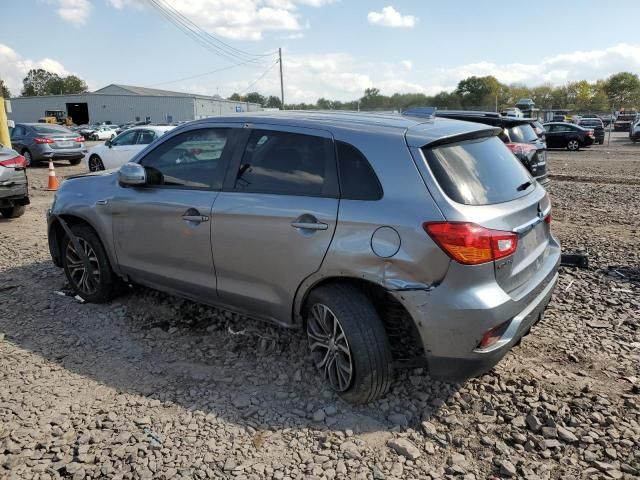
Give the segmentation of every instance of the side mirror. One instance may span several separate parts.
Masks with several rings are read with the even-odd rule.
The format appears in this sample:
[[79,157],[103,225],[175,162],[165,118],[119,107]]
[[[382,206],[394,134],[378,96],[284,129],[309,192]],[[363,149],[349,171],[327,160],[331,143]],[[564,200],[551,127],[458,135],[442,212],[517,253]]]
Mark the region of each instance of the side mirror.
[[107,148],[112,148],[112,143],[110,139],[107,139],[105,142],[105,146],[109,147]]
[[129,162],[121,166],[118,172],[118,181],[121,186],[141,186],[147,184],[147,176],[144,167],[136,163]]

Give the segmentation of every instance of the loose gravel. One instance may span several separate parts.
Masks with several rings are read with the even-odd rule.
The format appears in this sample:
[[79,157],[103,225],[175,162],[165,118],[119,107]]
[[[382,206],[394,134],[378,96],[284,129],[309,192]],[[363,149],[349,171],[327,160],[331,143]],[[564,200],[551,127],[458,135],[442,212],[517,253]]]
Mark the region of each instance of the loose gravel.
[[[350,406],[328,391],[313,371],[303,335],[139,287],[112,303],[103,305],[82,304],[69,295],[63,272],[52,265],[48,254],[44,213],[53,195],[45,191],[47,168],[29,170],[32,204],[23,218],[0,222],[0,478],[30,479],[85,478],[145,479],[194,478],[280,479],[507,478],[543,479],[640,478],[640,185],[640,148],[617,134],[611,144],[577,152],[552,151],[549,159],[552,176],[553,229],[567,251],[588,251],[590,264],[587,270],[562,269],[558,288],[543,320],[490,374],[459,384],[433,381],[424,369],[402,370],[386,398],[361,407]],[[64,177],[83,169],[59,164],[56,173]]]

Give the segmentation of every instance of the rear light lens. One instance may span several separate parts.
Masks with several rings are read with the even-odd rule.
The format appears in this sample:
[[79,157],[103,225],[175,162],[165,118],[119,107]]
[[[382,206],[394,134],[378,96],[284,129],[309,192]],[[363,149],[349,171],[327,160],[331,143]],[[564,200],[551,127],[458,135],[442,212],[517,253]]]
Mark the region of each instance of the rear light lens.
[[517,250],[518,235],[512,232],[491,230],[472,223],[436,222],[424,222],[423,229],[433,239],[444,252],[459,263],[467,265],[475,265],[495,261],[513,254]]
[[532,145],[523,143],[507,143],[506,145],[511,151],[515,155],[521,155],[528,156],[528,155],[536,152],[536,147]]
[[35,137],[33,141],[37,144],[52,144],[56,142],[53,139],[49,138],[39,137]]
[[482,349],[488,348],[494,345],[504,334],[510,322],[511,321],[507,321],[497,326],[492,328],[485,333],[482,338],[477,348]]
[[22,155],[19,155],[15,157],[7,160],[1,161],[0,162],[0,166],[6,167],[21,168],[26,168],[27,165],[26,160]]
[[552,220],[552,217],[550,212],[547,216],[544,217],[544,221],[545,223],[550,225]]
[[86,140],[85,139],[83,136],[80,136],[75,139],[76,144],[77,143],[82,143]]

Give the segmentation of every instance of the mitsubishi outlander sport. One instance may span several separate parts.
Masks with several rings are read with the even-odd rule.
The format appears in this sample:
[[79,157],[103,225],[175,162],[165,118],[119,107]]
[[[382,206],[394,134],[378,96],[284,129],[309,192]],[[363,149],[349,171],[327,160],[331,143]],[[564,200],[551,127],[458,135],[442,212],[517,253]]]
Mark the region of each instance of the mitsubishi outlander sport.
[[142,285],[306,331],[312,360],[329,387],[353,403],[363,403],[385,395],[392,383],[394,367],[425,360],[433,377],[461,379],[489,371],[540,319],[556,284],[561,249],[550,231],[551,211],[549,196],[498,137],[502,129],[464,121],[376,114],[305,112],[264,112],[206,119],[182,125],[155,141],[119,169],[68,178],[62,185],[47,216],[50,254],[79,296],[90,302],[108,302],[123,282]]

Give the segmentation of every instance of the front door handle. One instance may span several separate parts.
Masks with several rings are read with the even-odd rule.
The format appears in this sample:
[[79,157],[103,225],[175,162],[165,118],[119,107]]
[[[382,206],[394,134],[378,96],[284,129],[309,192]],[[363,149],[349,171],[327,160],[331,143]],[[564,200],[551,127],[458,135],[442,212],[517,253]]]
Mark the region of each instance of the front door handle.
[[329,226],[325,223],[317,222],[303,222],[295,221],[291,223],[291,227],[309,230],[327,230]]
[[210,221],[208,216],[196,215],[183,215],[182,218],[185,221],[197,222],[198,223]]

